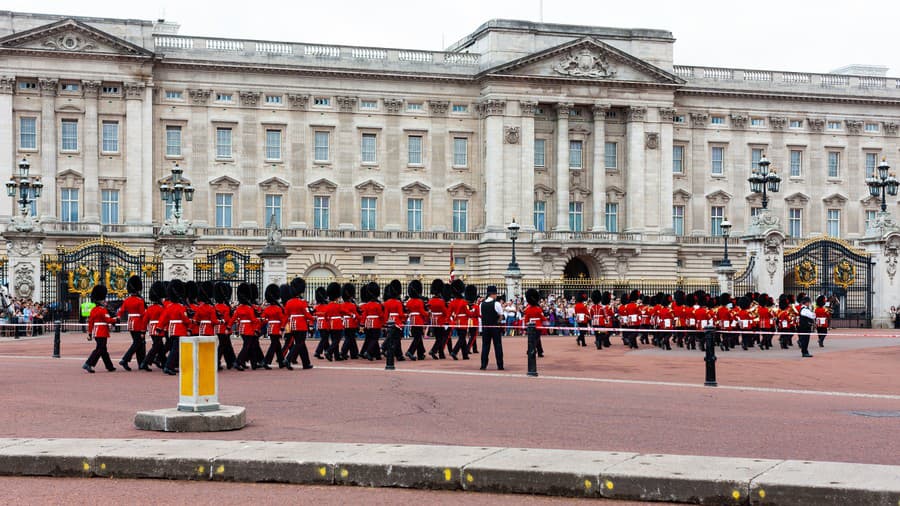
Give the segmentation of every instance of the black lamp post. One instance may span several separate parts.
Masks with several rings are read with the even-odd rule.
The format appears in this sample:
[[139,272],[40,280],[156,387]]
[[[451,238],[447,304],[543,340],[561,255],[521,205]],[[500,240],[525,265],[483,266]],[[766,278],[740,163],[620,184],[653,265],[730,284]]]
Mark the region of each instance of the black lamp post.
[[512,256],[511,261],[508,265],[508,271],[519,271],[519,266],[516,260],[515,247],[515,243],[518,237],[518,233],[520,229],[520,225],[516,223],[515,218],[513,218],[511,223],[507,227],[509,237],[512,242]]
[[730,229],[732,228],[732,224],[727,220],[727,217],[725,217],[720,225],[724,239],[724,256],[720,264],[721,267],[731,267],[732,265],[730,260],[728,256],[728,241],[730,234]]
[[43,185],[40,179],[29,175],[30,164],[24,157],[18,165],[18,173],[13,175],[6,185],[7,189],[7,193],[9,197],[16,197],[18,194],[18,201],[20,214],[24,219],[28,216],[31,204],[41,197]]
[[192,202],[195,189],[189,182],[185,182],[183,178],[183,169],[176,163],[171,170],[171,174],[170,183],[163,182],[159,187],[162,201],[167,203],[172,203],[174,207],[172,217],[174,220],[171,226],[171,234],[184,234],[188,231],[181,221],[182,213],[181,205],[182,199],[188,202]]
[[869,188],[870,195],[876,197],[880,196],[881,202],[881,213],[887,212],[886,195],[895,196],[898,194],[898,187],[900,183],[894,175],[889,173],[890,166],[887,163],[884,157],[877,168],[877,173],[865,180]]
[[779,192],[782,179],[774,170],[770,172],[769,167],[771,163],[764,154],[758,163],[758,168],[753,170],[752,174],[748,179],[753,193],[762,193],[762,209],[767,210],[769,199],[768,201],[767,192],[775,193]]

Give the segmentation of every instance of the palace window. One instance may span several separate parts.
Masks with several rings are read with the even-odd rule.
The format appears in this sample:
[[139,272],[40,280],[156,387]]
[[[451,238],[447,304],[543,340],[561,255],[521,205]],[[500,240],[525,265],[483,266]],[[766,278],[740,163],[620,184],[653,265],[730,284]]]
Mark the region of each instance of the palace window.
[[583,231],[583,202],[569,202],[569,227],[571,231],[578,232]]
[[605,163],[605,168],[610,169],[617,169],[617,142],[605,142],[605,151],[604,155]]
[[867,152],[865,155],[865,177],[868,178],[874,177],[875,170],[877,165],[878,157],[878,153]]
[[419,232],[423,230],[423,199],[419,198],[409,198],[407,201],[407,230],[410,232]]
[[282,226],[282,195],[278,194],[266,194],[265,199],[264,222],[267,227],[270,225],[270,221],[274,220],[274,225],[279,228]]
[[789,121],[789,128],[794,129],[799,129],[803,128],[803,120],[793,119]]
[[536,231],[541,232],[545,231],[546,227],[546,201],[535,201],[533,208],[533,224]]
[[78,120],[61,120],[61,151],[78,151]]
[[407,111],[412,112],[416,112],[423,111],[424,108],[423,103],[419,102],[410,102],[408,103],[407,104]]
[[66,92],[76,92],[80,90],[79,84],[75,83],[63,83],[61,86],[61,91]]
[[572,168],[579,169],[583,167],[582,159],[583,157],[583,142],[580,140],[569,140],[569,167]]
[[722,230],[721,225],[724,220],[724,213],[725,209],[724,206],[712,206],[710,210],[710,215],[711,219],[710,226],[710,232],[712,236],[722,236]]
[[19,148],[25,150],[33,150],[37,149],[36,144],[36,117],[21,117],[19,123]]
[[467,215],[468,201],[461,199],[453,199],[452,210],[453,214],[452,219],[452,231],[460,233],[463,232],[467,232]]
[[453,142],[453,167],[464,168],[468,166],[467,150],[468,144],[468,139],[464,137],[454,137]]
[[166,125],[166,156],[173,157],[178,157],[182,156],[182,130],[181,126]]
[[277,105],[282,104],[283,98],[281,95],[266,95],[265,98],[265,103]]
[[759,167],[759,161],[761,160],[763,153],[763,149],[759,148],[752,148],[751,151],[751,169],[756,171]]
[[715,146],[711,148],[711,171],[712,175],[724,175],[724,155],[725,147]]
[[542,168],[546,166],[545,152],[546,144],[546,139],[534,139],[534,166]]
[[790,208],[789,213],[788,236],[794,238],[799,238],[802,234],[802,209],[798,208]]
[[279,129],[267,129],[266,132],[265,143],[266,161],[275,161],[283,159],[281,151],[282,147],[282,131]]
[[836,151],[829,151],[827,156],[828,158],[828,172],[827,177],[832,178],[838,178],[840,173],[840,152]]
[[827,121],[826,129],[830,130],[841,130],[841,122],[839,121]]
[[607,203],[605,207],[605,222],[607,232],[618,233],[618,203]]
[[327,196],[314,196],[314,228],[318,230],[324,230],[329,228],[329,210],[330,198]]
[[377,199],[374,197],[363,197],[361,200],[361,230],[375,230],[377,226],[376,216],[377,217],[376,211]]
[[119,153],[119,124],[115,121],[102,121],[102,153]]
[[673,228],[675,236],[684,236],[684,220],[685,206],[681,205],[673,206]]
[[219,102],[229,103],[233,101],[233,96],[232,94],[222,93],[217,93],[216,96],[216,101]]
[[865,126],[865,130],[866,132],[875,133],[879,132],[879,125],[876,123],[866,123]]
[[76,188],[62,188],[60,191],[61,199],[60,220],[63,222],[79,222],[79,190]]
[[453,104],[452,107],[452,112],[455,113],[467,113],[468,111],[468,105],[464,104]]
[[839,209],[828,209],[827,212],[826,228],[827,228],[826,232],[828,236],[838,238],[836,237],[840,237],[840,217],[841,213]]
[[230,128],[220,127],[216,129],[216,158],[221,159],[227,159],[232,158],[232,129]]
[[102,190],[101,195],[101,224],[106,225],[115,224],[119,223],[119,190]]
[[422,145],[423,137],[420,135],[410,135],[408,138],[408,165],[423,165],[422,150]]
[[376,134],[370,133],[363,133],[361,141],[361,159],[363,164],[373,164],[377,162],[377,158],[376,153],[377,153],[376,144],[377,139]]
[[168,100],[182,100],[183,98],[183,91],[167,90],[165,92],[165,98]]
[[378,105],[377,101],[371,100],[364,100],[360,101],[360,107],[359,105],[360,110],[377,110],[378,106]]
[[790,150],[790,177],[800,177],[802,174],[802,150]]
[[867,230],[873,227],[877,216],[877,211],[873,210],[865,210],[865,221],[864,226],[866,230]]
[[678,174],[684,174],[684,146],[679,145],[675,145],[673,148],[673,173]]
[[314,162],[326,162],[329,160],[330,152],[329,146],[330,142],[330,132],[326,131],[316,131],[314,137]]
[[33,81],[19,81],[18,86],[19,90],[33,90],[37,89],[37,83]]
[[221,228],[228,228],[232,227],[233,195],[229,193],[216,193],[216,227]]
[[326,97],[315,97],[313,100],[313,104],[314,106],[323,107],[330,107],[330,98]]
[[751,127],[765,127],[765,119],[763,118],[751,118],[750,123]]
[[725,120],[724,116],[712,116],[711,119],[711,124],[716,125],[723,125],[725,124]]

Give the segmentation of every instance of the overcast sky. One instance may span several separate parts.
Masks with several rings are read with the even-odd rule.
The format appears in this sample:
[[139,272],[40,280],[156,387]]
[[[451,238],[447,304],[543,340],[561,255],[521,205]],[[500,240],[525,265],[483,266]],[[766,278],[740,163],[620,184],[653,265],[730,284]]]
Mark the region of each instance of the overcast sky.
[[[695,0],[625,0],[607,1],[543,0],[543,20],[548,22],[616,27],[665,29],[671,31],[677,40],[675,46],[675,64],[824,72],[852,63],[876,64],[891,67],[887,75],[900,77],[900,54],[896,31],[900,2],[887,0],[834,1],[756,0],[750,2]],[[145,0],[140,2],[87,0],[60,2],[56,0],[3,0],[0,8],[14,11],[146,19],[162,18],[182,24],[180,34],[189,35],[439,50],[466,35],[488,19],[498,18],[540,21],[541,0],[460,0],[432,2],[425,0],[331,0],[312,2],[262,2],[223,0]]]

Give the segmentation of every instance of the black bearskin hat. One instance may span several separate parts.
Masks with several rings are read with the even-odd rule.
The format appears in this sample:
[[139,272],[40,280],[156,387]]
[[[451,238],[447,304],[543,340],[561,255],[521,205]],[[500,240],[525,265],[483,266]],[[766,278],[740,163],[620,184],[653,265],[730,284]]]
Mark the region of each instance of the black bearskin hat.
[[280,296],[280,290],[277,284],[272,283],[267,285],[264,292],[264,297],[267,303],[274,305],[278,304]]
[[279,285],[280,296],[281,302],[285,303],[294,296],[293,291],[290,285],[286,283]]
[[[395,279],[390,282],[391,293],[392,295],[390,298],[400,298],[402,295],[402,285],[399,280]],[[385,298],[389,298],[387,295],[385,295]]]
[[444,284],[443,288],[442,286],[441,298],[448,302],[452,299],[453,295],[450,284]]
[[253,283],[249,285],[250,287],[250,301],[254,304],[258,302],[260,294],[259,289],[259,287],[254,283]]
[[606,291],[602,293],[600,302],[604,305],[608,305],[611,303],[612,299],[612,295],[610,292]]
[[174,279],[169,281],[166,291],[166,297],[169,301],[179,303],[183,302],[185,295],[185,283],[178,279]]
[[127,281],[126,286],[128,293],[138,295],[143,291],[143,285],[141,277],[137,275],[132,275]]
[[730,303],[731,303],[731,296],[729,293],[725,292],[725,293],[720,294],[718,299],[720,305],[724,306]]
[[437,278],[432,281],[430,290],[430,294],[434,297],[440,297],[442,293],[443,289],[444,283],[442,279]]
[[746,296],[745,296],[738,299],[738,305],[741,309],[745,310],[749,309],[749,308],[751,304],[751,298]]
[[593,290],[591,293],[591,301],[595,304],[599,304],[601,301],[602,295],[600,291],[598,290]]
[[530,288],[526,290],[525,299],[528,304],[532,306],[537,306],[540,301],[540,292],[536,289]]
[[208,303],[212,301],[214,294],[214,283],[211,281],[204,281],[199,283],[198,298],[201,302]]
[[369,289],[368,284],[362,284],[360,288],[360,302],[365,303],[370,302],[371,298],[369,294]]
[[471,285],[467,285],[464,291],[464,297],[467,302],[473,303],[477,300],[478,296],[478,291],[477,286],[469,284]]
[[663,307],[668,307],[670,304],[670,300],[669,296],[661,292],[657,294],[657,298],[658,298],[657,304]]
[[190,280],[185,283],[185,296],[188,302],[192,303],[196,302],[198,294],[198,287],[195,281]]
[[367,284],[366,287],[368,295],[370,301],[377,301],[381,294],[380,285],[374,281]]
[[697,298],[693,293],[685,294],[685,298],[684,305],[691,307],[697,304]]
[[229,303],[232,295],[232,288],[230,284],[224,282],[220,282],[215,285],[215,300],[219,303]]
[[816,306],[819,307],[824,307],[826,302],[826,299],[824,295],[819,295],[815,300]]
[[156,303],[160,303],[164,297],[164,284],[160,281],[156,281],[151,284],[149,291],[149,298],[151,302]]
[[342,297],[345,302],[350,301],[356,297],[356,286],[351,283],[345,283],[342,288]]
[[577,296],[576,300],[579,302],[583,302],[587,301],[588,297],[587,293],[583,292],[580,292]]
[[423,286],[421,281],[413,279],[408,285],[408,291],[407,291],[409,298],[419,298],[422,296]]
[[681,306],[686,304],[686,295],[684,291],[682,290],[676,290],[673,295],[674,295],[674,301],[677,305]]
[[97,285],[92,288],[91,294],[91,301],[95,303],[103,302],[106,298],[108,293],[108,289],[103,285]]
[[780,310],[786,310],[789,306],[788,302],[786,297],[780,297],[779,299],[778,306]]
[[620,297],[620,304],[624,305],[629,303],[631,300],[628,294],[627,293],[623,293]]
[[652,304],[652,300],[650,296],[646,295],[645,295],[641,297],[641,303],[644,305],[650,305]]
[[327,301],[327,293],[325,287],[319,286],[321,287],[316,288],[314,295],[317,304],[325,304]]
[[290,286],[294,296],[299,297],[304,297],[306,290],[306,283],[304,279],[300,277],[294,277],[290,282]]
[[329,301],[335,301],[339,299],[341,295],[341,285],[336,282],[332,282],[327,285],[326,291],[327,297]]
[[465,288],[465,283],[459,279],[455,279],[450,283],[451,293],[454,298],[460,298],[463,296]]
[[252,298],[252,289],[250,284],[244,282],[238,285],[237,290],[237,299],[239,304],[251,304]]

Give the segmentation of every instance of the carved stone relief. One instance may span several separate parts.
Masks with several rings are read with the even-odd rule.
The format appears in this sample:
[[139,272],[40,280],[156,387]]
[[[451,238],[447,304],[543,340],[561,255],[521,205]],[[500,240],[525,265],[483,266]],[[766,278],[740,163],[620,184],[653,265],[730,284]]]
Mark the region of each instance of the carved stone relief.
[[733,127],[738,128],[745,128],[749,119],[749,115],[738,113],[732,113],[731,116],[731,122]]
[[889,240],[885,246],[885,260],[886,272],[892,284],[897,273],[898,265],[898,260],[900,260],[900,237],[894,236]]
[[511,144],[518,144],[520,136],[520,127],[504,127],[504,139],[506,143]]
[[56,35],[43,41],[43,46],[53,50],[76,51],[86,51],[96,49],[94,42],[75,33],[65,33],[60,35]]
[[610,78],[616,76],[616,70],[612,67],[603,53],[595,53],[587,48],[583,48],[577,53],[570,53],[563,55],[557,63],[553,66],[553,70],[560,74],[575,77]]
[[777,130],[781,130],[785,128],[787,124],[787,118],[778,116],[769,117],[769,123],[772,128]]
[[189,269],[186,265],[178,263],[180,264],[174,264],[169,267],[169,279],[178,279],[184,281],[186,281],[190,279],[192,275],[191,269]]
[[164,258],[172,258],[181,259],[193,257],[196,250],[195,246],[189,244],[177,242],[175,242],[168,244],[164,244],[160,249],[161,256]]
[[34,293],[35,286],[34,283],[34,277],[35,269],[33,265],[29,263],[20,263],[15,266],[13,286],[15,295],[19,297],[30,298]]
[[658,148],[659,144],[659,134],[654,132],[646,132],[646,148],[653,150]]

